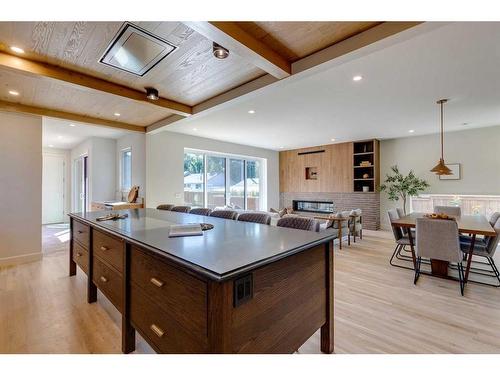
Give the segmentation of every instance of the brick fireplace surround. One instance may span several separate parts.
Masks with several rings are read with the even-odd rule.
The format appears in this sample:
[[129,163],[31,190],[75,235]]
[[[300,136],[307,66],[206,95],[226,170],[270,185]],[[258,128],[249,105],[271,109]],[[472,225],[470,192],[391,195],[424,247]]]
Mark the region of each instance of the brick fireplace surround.
[[380,193],[363,193],[359,192],[349,193],[304,193],[282,192],[280,195],[280,207],[292,207],[292,200],[299,200],[326,201],[333,201],[335,212],[355,209],[360,208],[363,213],[363,228],[371,230],[376,230],[380,229]]

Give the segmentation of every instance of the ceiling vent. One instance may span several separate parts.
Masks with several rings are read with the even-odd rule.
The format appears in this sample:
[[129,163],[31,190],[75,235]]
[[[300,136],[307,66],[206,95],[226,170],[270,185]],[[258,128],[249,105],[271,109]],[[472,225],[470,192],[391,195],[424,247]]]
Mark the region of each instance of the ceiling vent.
[[165,40],[131,23],[126,22],[121,28],[106,50],[100,61],[101,63],[139,76],[143,76],[163,59],[175,50],[177,47]]

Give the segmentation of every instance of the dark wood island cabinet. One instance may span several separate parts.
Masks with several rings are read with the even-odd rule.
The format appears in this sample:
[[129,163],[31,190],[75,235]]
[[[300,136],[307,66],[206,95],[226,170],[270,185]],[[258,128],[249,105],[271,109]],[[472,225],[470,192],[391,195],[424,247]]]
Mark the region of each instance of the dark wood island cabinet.
[[[115,221],[95,221],[103,212],[71,213],[71,232],[69,270],[70,275],[76,275],[76,264],[88,277],[87,297],[89,304],[97,300],[97,287],[122,314],[122,352],[127,353],[135,350],[135,333],[136,329],[157,353],[293,353],[321,327],[321,351],[333,353],[333,259],[332,236],[328,231],[317,233],[152,209],[123,210],[129,218]],[[173,224],[203,222],[213,224],[214,229],[204,232],[204,236],[169,238],[169,226]]]

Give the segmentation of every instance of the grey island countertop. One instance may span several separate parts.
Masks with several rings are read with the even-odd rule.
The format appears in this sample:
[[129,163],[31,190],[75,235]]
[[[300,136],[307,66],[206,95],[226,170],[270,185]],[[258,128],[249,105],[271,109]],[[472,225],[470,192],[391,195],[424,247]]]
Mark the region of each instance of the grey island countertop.
[[[128,213],[128,218],[114,221],[99,221],[95,219],[109,212],[103,211],[72,213],[68,215],[80,221],[86,222],[97,228],[124,238],[131,243],[145,248],[217,281],[222,281],[274,261],[320,244],[333,240],[333,234],[327,230],[319,233],[223,219],[147,208],[115,211],[112,213]],[[172,224],[209,223],[214,225],[213,229],[204,232],[203,236],[169,238],[169,228]]]

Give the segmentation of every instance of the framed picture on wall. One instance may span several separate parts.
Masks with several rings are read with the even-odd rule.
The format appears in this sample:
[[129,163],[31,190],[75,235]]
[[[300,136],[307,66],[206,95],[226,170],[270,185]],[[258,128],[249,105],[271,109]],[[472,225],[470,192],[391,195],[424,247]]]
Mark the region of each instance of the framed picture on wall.
[[460,163],[455,163],[457,164],[446,164],[447,167],[451,170],[453,174],[449,175],[440,175],[439,178],[441,180],[459,180],[461,177],[460,173],[461,173]]

